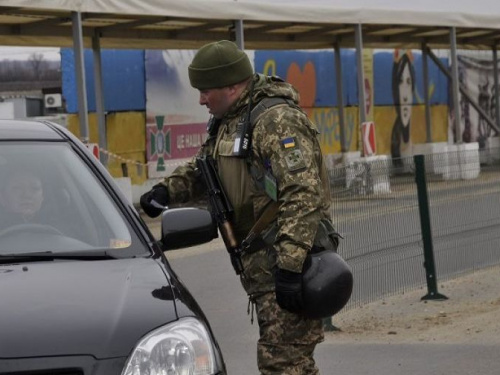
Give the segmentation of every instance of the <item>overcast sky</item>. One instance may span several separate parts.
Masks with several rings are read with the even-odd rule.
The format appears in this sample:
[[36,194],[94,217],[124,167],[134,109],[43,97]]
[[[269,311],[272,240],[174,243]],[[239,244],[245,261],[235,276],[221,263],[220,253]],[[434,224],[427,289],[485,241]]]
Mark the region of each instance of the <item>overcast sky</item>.
[[52,48],[38,47],[8,47],[0,46],[0,60],[28,60],[31,54],[36,53],[42,53],[46,60],[60,60],[60,49],[51,47]]

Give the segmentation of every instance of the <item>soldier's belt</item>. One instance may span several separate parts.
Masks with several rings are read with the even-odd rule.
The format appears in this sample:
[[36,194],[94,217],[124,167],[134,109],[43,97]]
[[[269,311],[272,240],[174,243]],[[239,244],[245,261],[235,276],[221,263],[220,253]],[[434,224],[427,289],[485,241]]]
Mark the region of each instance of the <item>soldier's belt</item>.
[[[330,220],[322,219],[319,223],[317,232],[313,243],[312,252],[317,252],[325,250],[332,250],[336,251],[339,244],[339,238],[343,238],[341,234],[337,232]],[[275,241],[278,228],[276,221],[269,229],[257,235],[249,235],[246,239],[242,241],[241,248],[244,253],[250,254],[273,245]]]

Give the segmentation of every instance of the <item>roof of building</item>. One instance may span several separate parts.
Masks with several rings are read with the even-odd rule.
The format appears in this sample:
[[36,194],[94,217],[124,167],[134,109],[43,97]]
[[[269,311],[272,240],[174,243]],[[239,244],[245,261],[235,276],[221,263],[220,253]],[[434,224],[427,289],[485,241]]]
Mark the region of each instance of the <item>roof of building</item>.
[[449,1],[422,0],[416,1],[384,0],[307,0],[145,0],[141,1],[129,0],[113,1],[86,0],[0,0],[0,45],[45,46],[72,46],[72,12],[81,12],[85,45],[90,48],[92,35],[99,35],[102,48],[181,49],[194,49],[209,41],[234,37],[234,20],[244,20],[245,49],[307,49],[330,48],[338,41],[343,47],[353,47],[355,42],[354,28],[358,24],[362,24],[364,46],[368,48],[419,48],[424,41],[432,48],[448,48],[450,41],[450,27],[455,27],[459,48],[486,49],[496,48],[500,38],[500,2],[495,0],[465,1],[461,0]]

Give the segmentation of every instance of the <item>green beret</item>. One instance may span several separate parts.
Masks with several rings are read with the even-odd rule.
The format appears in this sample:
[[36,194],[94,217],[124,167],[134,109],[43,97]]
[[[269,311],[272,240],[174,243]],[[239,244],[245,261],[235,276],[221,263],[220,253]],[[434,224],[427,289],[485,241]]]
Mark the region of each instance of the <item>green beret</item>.
[[225,87],[241,82],[253,75],[253,68],[246,53],[238,49],[236,44],[227,40],[224,40],[203,45],[197,52],[188,68],[189,77],[191,86],[200,90]]

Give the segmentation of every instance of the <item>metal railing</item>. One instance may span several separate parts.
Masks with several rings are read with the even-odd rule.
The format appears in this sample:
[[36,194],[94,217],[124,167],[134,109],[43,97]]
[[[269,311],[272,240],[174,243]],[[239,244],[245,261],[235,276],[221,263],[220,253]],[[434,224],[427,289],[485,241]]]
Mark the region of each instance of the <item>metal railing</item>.
[[427,286],[428,292],[423,298],[446,298],[438,293],[437,283],[478,269],[500,264],[500,149],[489,151],[493,158],[481,158],[479,150],[454,152],[404,158],[395,163],[390,159],[370,161],[355,161],[329,171],[333,202],[333,219],[338,230],[345,237],[338,251],[352,267],[354,276],[354,290],[347,309],[388,296]]

